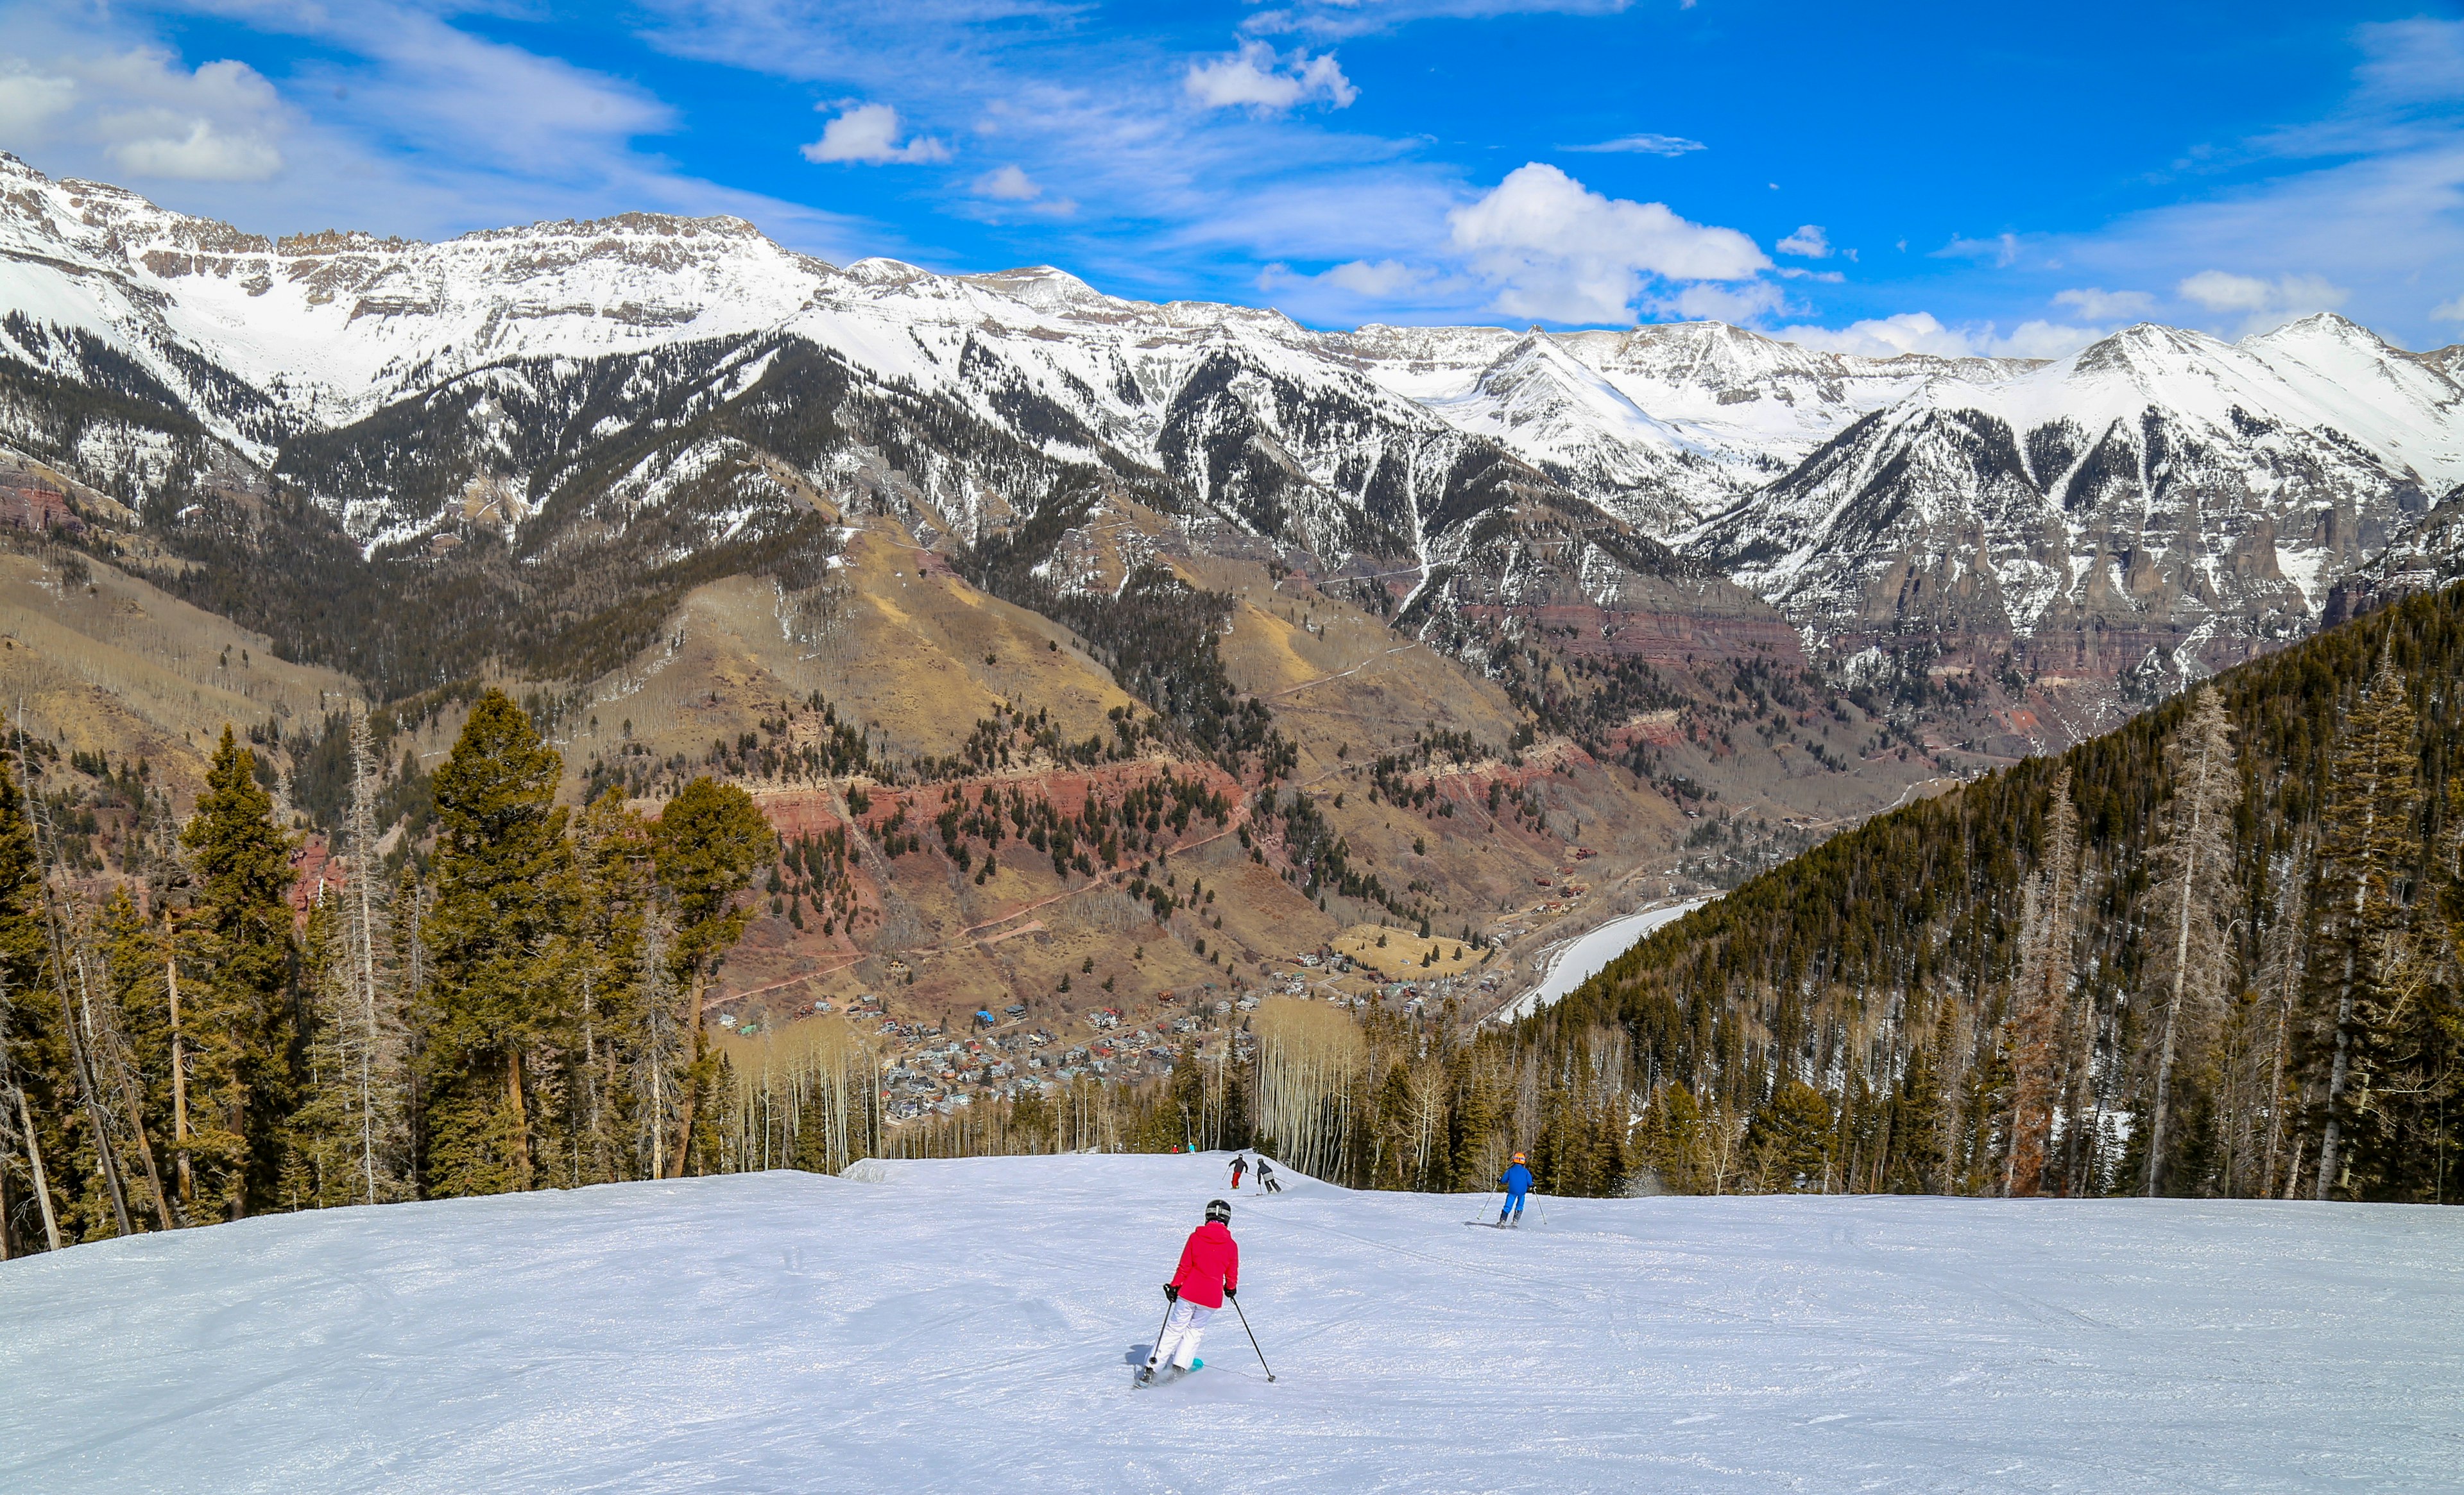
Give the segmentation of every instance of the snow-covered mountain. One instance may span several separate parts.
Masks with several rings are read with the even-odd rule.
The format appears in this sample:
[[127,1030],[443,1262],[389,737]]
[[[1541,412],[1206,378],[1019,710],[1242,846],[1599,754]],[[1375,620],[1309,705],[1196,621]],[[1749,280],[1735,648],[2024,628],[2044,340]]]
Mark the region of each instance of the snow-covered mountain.
[[2464,480],[2464,396],[2451,354],[2407,354],[2343,319],[2324,313],[2232,345],[2197,333],[2143,323],[2031,372],[1989,383],[1935,381],[1851,427],[1786,476],[1705,524],[1687,543],[1802,622],[1833,635],[1903,636],[1925,630],[2009,641],[2088,630],[2145,648],[2189,649],[2209,665],[2313,625],[2335,583],[2409,534],[2438,497]]
[[[1310,331],[1270,311],[1202,303],[1143,303],[1106,296],[1054,269],[952,276],[875,258],[841,269],[780,249],[742,221],[638,215],[481,232],[433,246],[338,232],[273,241],[161,209],[116,187],[51,180],[0,156],[0,303],[16,316],[0,332],[0,355],[89,380],[103,350],[125,358],[236,450],[264,462],[292,435],[340,428],[484,369],[539,360],[589,361],[755,337],[806,340],[874,381],[953,399],[1060,458],[1086,459],[1106,449],[1188,484],[1256,529],[1316,546],[1412,547],[1422,523],[1401,501],[1465,459],[1467,434],[1534,466],[1654,539],[1664,539],[1765,483],[1858,415],[1961,366],[1930,359],[1853,360],[1804,350],[1715,323],[1565,337],[1487,328]],[[426,516],[374,513],[354,495],[332,495],[371,534],[417,526]]]
[[1563,334],[1487,328],[1307,329],[1267,309],[1115,298],[1051,268],[952,276],[880,258],[838,268],[781,249],[740,221],[640,215],[480,232],[432,246],[338,232],[269,241],[98,184],[55,181],[0,155],[0,436],[137,506],[200,474],[241,490],[277,479],[312,496],[369,555],[482,529],[537,551],[576,525],[607,534],[693,509],[663,555],[786,520],[799,486],[884,510],[954,541],[1010,527],[1060,494],[1092,489],[1175,516],[1191,541],[1299,550],[1329,574],[1376,580],[1394,609],[1452,599],[1454,622],[1493,608],[1678,606],[1658,583],[1696,563],[1735,578],[1816,640],[2017,641],[2095,632],[2061,667],[2095,674],[2167,653],[2192,670],[2314,626],[2336,583],[2400,547],[2408,576],[2439,566],[2453,526],[2414,533],[2436,500],[2464,479],[2464,348],[2410,355],[2333,316],[2235,342],[2142,325],[2057,362],[1843,357],[1712,322]]

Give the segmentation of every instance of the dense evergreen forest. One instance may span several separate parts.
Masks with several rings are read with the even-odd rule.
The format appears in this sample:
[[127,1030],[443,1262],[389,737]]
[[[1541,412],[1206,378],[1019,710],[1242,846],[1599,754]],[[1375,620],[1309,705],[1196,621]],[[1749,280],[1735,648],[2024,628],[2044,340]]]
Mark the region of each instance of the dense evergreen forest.
[[2453,1107],[2464,1053],[2464,784],[2453,764],[2464,672],[2464,590],[2406,601],[2233,671],[2100,738],[1878,819],[1764,875],[1639,946],[1526,1030],[1529,1043],[1561,1055],[1624,1045],[1623,1086],[1641,1106],[1636,1160],[1673,1189],[1783,1187],[2021,1195],[2125,1193],[2443,1201],[2464,1108]]
[[49,801],[23,793],[25,758],[0,769],[0,1248],[11,1253],[279,1210],[682,1175],[728,1165],[739,1087],[699,1022],[703,992],[747,917],[741,892],[778,852],[769,825],[743,791],[698,778],[646,820],[611,792],[574,813],[553,802],[562,764],[513,701],[494,691],[478,697],[454,751],[433,777],[433,855],[391,881],[381,874],[377,770],[363,716],[348,751],[340,848],[368,875],[330,881],[301,925],[294,905],[293,848],[250,748],[226,730],[194,813],[183,826],[159,814],[130,876],[82,879],[63,865]]

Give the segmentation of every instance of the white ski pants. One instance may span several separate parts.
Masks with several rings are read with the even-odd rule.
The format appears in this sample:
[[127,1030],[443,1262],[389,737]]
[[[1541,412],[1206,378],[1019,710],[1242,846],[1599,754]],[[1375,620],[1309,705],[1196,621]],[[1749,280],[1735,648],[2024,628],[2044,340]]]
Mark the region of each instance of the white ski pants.
[[1149,1363],[1156,1367],[1175,1362],[1185,1370],[1195,1361],[1203,1330],[1218,1309],[1194,1304],[1184,1297],[1175,1302]]

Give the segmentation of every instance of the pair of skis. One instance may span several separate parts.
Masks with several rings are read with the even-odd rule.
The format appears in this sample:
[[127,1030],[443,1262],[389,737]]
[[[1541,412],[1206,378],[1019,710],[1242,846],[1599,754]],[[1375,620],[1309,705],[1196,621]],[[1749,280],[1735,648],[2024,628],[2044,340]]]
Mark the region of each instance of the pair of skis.
[[1510,1222],[1498,1220],[1476,1220],[1463,1221],[1468,1226],[1506,1229],[1519,1229],[1519,1221]]
[[1194,1374],[1204,1367],[1202,1359],[1184,1369],[1174,1363],[1149,1371],[1143,1369],[1133,1379],[1133,1389],[1149,1389],[1168,1385]]

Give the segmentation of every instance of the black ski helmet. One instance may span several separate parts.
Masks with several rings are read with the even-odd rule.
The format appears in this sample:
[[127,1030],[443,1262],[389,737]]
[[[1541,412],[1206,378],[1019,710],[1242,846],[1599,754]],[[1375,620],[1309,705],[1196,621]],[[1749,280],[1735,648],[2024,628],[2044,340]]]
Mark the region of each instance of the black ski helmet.
[[1205,1210],[1205,1220],[1207,1223],[1220,1223],[1228,1224],[1231,1213],[1231,1206],[1227,1201],[1218,1198],[1209,1202]]

